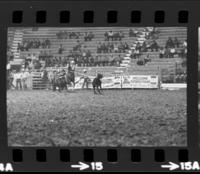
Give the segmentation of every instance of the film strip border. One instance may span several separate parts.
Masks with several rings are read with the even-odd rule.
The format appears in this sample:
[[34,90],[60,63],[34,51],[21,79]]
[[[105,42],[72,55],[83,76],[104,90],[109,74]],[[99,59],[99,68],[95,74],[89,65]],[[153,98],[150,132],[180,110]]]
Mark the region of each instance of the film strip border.
[[[4,27],[23,26],[36,26],[40,27],[45,26],[73,27],[80,26],[166,26],[188,26],[188,56],[194,58],[194,61],[189,60],[188,67],[189,76],[188,81],[188,90],[189,94],[188,101],[188,120],[187,124],[188,132],[188,147],[164,147],[156,148],[152,147],[146,148],[141,147],[103,148],[96,147],[94,148],[43,148],[9,148],[3,146],[7,143],[5,124],[3,127],[4,132],[0,132],[3,148],[0,142],[0,152],[4,155],[0,155],[0,162],[12,162],[16,171],[67,171],[73,170],[67,164],[74,164],[80,161],[87,163],[94,161],[99,161],[104,163],[104,171],[155,171],[162,170],[161,165],[166,164],[171,160],[175,163],[186,162],[193,162],[199,160],[198,136],[198,114],[197,105],[198,101],[197,92],[196,76],[197,64],[198,50],[197,31],[199,23],[198,19],[199,13],[200,3],[195,1],[186,1],[180,4],[180,1],[169,2],[147,1],[141,1],[127,2],[114,1],[102,2],[98,1],[94,2],[89,1],[81,2],[77,6],[77,2],[46,2],[25,2],[23,1],[19,3],[10,1],[9,3],[0,3],[0,25]],[[5,47],[0,47],[3,52]],[[1,74],[4,74],[3,70],[0,70]],[[5,35],[3,40],[7,41]],[[0,62],[2,68],[4,63]],[[7,119],[3,119],[3,124]],[[3,35],[5,32],[0,31]],[[0,100],[5,101],[2,97]],[[0,82],[3,82],[3,77]],[[164,171],[170,171],[164,169]]]
[[[120,1],[110,1],[106,2],[96,1],[84,1],[80,2],[76,1],[72,2],[70,1],[66,2],[60,1],[56,3],[52,1],[34,2],[26,2],[22,1],[20,4],[12,2],[9,7],[9,11],[1,11],[0,14],[3,15],[1,19],[4,23],[10,24],[16,26],[29,26],[33,25],[43,26],[47,25],[74,26],[79,26],[83,25],[90,26],[99,26],[106,25],[110,26],[129,25],[149,25],[147,26],[156,25],[171,25],[169,24],[178,25],[187,25],[190,21],[192,12],[190,10],[191,3],[185,2],[183,5],[175,1],[172,6],[166,2],[150,1],[134,1],[133,2],[127,1],[122,2]],[[4,15],[9,16],[7,19],[3,18]],[[170,9],[170,13],[168,13],[168,9]],[[3,4],[2,7],[3,9],[5,4]]]
[[[197,158],[194,158],[195,151],[190,151],[186,148],[150,148],[152,149],[144,148],[132,148],[128,147],[123,149],[115,148],[91,148],[87,147],[87,148],[26,148],[16,148],[10,150],[7,159],[13,166],[16,171],[76,171],[118,171],[170,171],[168,170],[185,171],[190,170],[197,171],[199,170],[198,166],[199,164]],[[75,166],[83,165],[83,169]],[[189,170],[188,165],[192,167]],[[195,165],[195,168],[192,166]]]
[[[83,159],[81,159],[85,162],[92,162],[98,159],[95,154],[95,150],[91,148],[86,148],[85,150],[84,148],[82,155]],[[137,163],[141,162],[144,157],[141,151],[141,149],[134,148],[130,150],[130,154],[128,158],[129,158],[131,162],[135,162]],[[117,149],[113,148],[112,148],[105,150],[106,158],[107,158],[106,162],[118,162],[120,156],[119,155]],[[31,157],[33,157],[38,162],[48,162],[47,155],[48,157],[48,150],[40,148],[39,148],[35,150],[35,155]],[[58,160],[62,162],[70,162],[71,160],[71,154],[69,149],[65,148],[62,148],[58,150],[59,156]],[[152,151],[154,157],[154,161],[157,162],[166,162],[166,155],[165,150],[161,148],[162,149],[156,149]],[[23,162],[24,160],[24,153],[22,149],[18,148],[12,150],[12,161],[15,162]],[[177,150],[179,151],[177,153],[178,159],[176,159],[180,162],[188,162],[189,160],[189,153],[187,149],[182,149]]]
[[[38,24],[44,24],[47,22],[48,12],[44,10],[40,10],[35,12],[35,20],[34,22]],[[95,16],[95,12],[92,10],[87,10],[82,13],[82,22],[87,24],[91,24],[94,23]],[[106,22],[110,24],[118,23],[118,15],[119,17],[118,11],[112,10],[108,11],[107,11],[105,15]],[[58,15],[58,19],[60,24],[65,24],[70,23],[71,18],[71,14],[70,11],[65,11],[67,10],[63,11],[60,11]],[[12,23],[15,24],[19,24],[23,23],[24,15],[23,11],[19,10],[17,10],[12,12]],[[181,10],[177,12],[177,22],[182,24],[184,23],[188,23],[189,16],[189,12],[186,10]],[[154,23],[164,23],[165,21],[166,16],[166,12],[163,10],[158,10],[154,12]],[[142,12],[138,10],[133,10],[135,11],[131,11],[130,18],[130,22],[133,23],[141,23],[142,17]]]

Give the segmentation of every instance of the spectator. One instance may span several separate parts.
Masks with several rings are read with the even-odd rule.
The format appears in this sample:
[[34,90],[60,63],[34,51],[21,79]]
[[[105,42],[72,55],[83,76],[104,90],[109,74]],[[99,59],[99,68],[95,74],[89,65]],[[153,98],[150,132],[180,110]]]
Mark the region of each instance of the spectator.
[[98,57],[99,66],[103,66],[103,57],[101,56]]
[[94,66],[94,59],[92,55],[89,59],[90,65],[90,66]]
[[175,57],[173,56],[177,53],[174,52],[176,52],[175,48],[171,48],[170,51],[170,56],[168,57],[173,58]]
[[105,37],[105,41],[106,41],[110,40],[108,38],[108,32],[105,32],[104,37]]
[[124,38],[124,33],[121,31],[119,31],[119,41],[123,40],[121,39]]
[[117,66],[120,66],[121,60],[121,58],[119,54],[114,60],[114,64]]
[[58,50],[58,54],[63,54],[64,49],[61,43],[60,46]]
[[130,29],[129,32],[129,37],[137,37],[137,31],[135,30],[134,32],[133,29]]
[[119,52],[119,49],[117,43],[115,43],[114,46],[114,52],[117,53]]
[[170,56],[170,49],[168,48],[165,49],[165,54],[164,54],[166,58],[170,58],[171,54]]
[[84,41],[88,41],[89,39],[88,38],[88,34],[89,36],[88,32],[85,32],[84,39]]
[[147,50],[147,46],[145,41],[144,41],[141,47],[141,51],[144,52],[148,51]]
[[94,66],[99,66],[99,56],[96,56],[94,60]]
[[113,36],[114,34],[112,30],[108,32],[108,41],[111,39],[113,42]]
[[179,42],[177,38],[178,37],[175,37],[173,42],[175,47],[178,48],[179,48]]
[[104,60],[105,66],[108,66],[109,64],[109,57],[108,56],[104,56]]
[[89,32],[88,36],[88,40],[91,41],[92,41],[93,37],[94,39],[94,34],[91,32]]
[[144,59],[144,63],[146,64],[147,62],[151,62],[150,55],[148,53],[147,55]]
[[164,58],[165,53],[165,49],[163,48],[161,48],[160,51],[159,58]]
[[135,48],[135,50],[136,50],[140,51],[141,49],[140,43],[138,41]]
[[166,43],[166,48],[173,48],[174,46],[173,39],[172,41],[171,37],[169,37]]
[[150,48],[153,52],[154,50],[157,51],[158,51],[159,47],[156,41],[154,40],[150,47]]
[[187,48],[187,43],[186,39],[183,43],[183,47],[186,48]]

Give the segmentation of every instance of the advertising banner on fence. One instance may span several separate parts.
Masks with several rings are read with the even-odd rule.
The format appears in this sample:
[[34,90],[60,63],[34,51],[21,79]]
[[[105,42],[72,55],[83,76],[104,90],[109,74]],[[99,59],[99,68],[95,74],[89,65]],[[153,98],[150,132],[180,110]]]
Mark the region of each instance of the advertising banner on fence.
[[122,88],[158,88],[158,76],[154,75],[150,76],[152,75],[126,75],[122,76]]
[[104,77],[102,80],[102,88],[107,88],[105,89],[114,88],[121,88],[121,76],[112,76],[110,77]]
[[[148,89],[158,88],[159,86],[158,80],[158,76],[154,75],[150,76],[152,75],[115,75],[111,76],[107,76],[103,77],[102,82],[102,88],[106,89],[117,88],[150,88]],[[77,89],[81,89],[83,85],[84,79],[80,77],[76,77],[76,84],[75,88]],[[89,79],[90,79],[88,87],[91,89],[92,87],[92,82],[95,77],[91,77],[90,75]]]

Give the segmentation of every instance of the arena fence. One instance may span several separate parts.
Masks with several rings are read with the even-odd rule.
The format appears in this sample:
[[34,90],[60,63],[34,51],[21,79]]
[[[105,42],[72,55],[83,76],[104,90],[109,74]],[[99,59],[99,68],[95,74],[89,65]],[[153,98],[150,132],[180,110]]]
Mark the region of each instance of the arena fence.
[[[102,80],[102,87],[106,89],[117,88],[117,89],[128,88],[134,88],[141,89],[139,88],[150,89],[159,89],[162,82],[172,83],[176,83],[176,70],[173,71],[173,70],[168,73],[163,73],[164,70],[158,68],[156,74],[142,75],[142,71],[140,75],[136,75],[133,73],[128,72],[127,69],[117,68],[115,68],[115,71],[103,71],[103,68],[97,70],[90,68],[88,69],[90,69],[87,74],[90,79],[89,88],[92,88],[91,83],[92,79],[96,76],[97,72],[103,73],[104,77]],[[33,72],[32,73],[33,81],[32,85],[32,89],[44,89],[51,86],[50,84],[45,84],[42,79],[41,74],[43,73],[35,71]],[[77,70],[75,74],[76,78],[76,80],[75,78],[76,84],[75,89],[81,89],[84,81],[81,77],[83,76],[83,72],[79,70]],[[64,67],[59,67],[61,68],[48,68],[47,70],[48,72],[60,69],[60,70],[65,69],[63,70],[68,70]]]

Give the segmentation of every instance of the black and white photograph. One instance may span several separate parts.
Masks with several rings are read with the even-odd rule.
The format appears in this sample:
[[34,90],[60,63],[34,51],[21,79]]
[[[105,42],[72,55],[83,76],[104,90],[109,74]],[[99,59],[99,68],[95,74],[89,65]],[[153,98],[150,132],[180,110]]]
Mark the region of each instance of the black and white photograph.
[[[198,28],[198,110],[199,124],[199,134],[200,132],[200,28]],[[200,145],[200,133],[199,135],[199,147]]]
[[187,31],[187,27],[150,27],[14,27],[9,27],[7,34],[7,122],[8,146],[33,147],[87,147],[103,147],[108,146],[113,147],[150,146],[187,146]]

